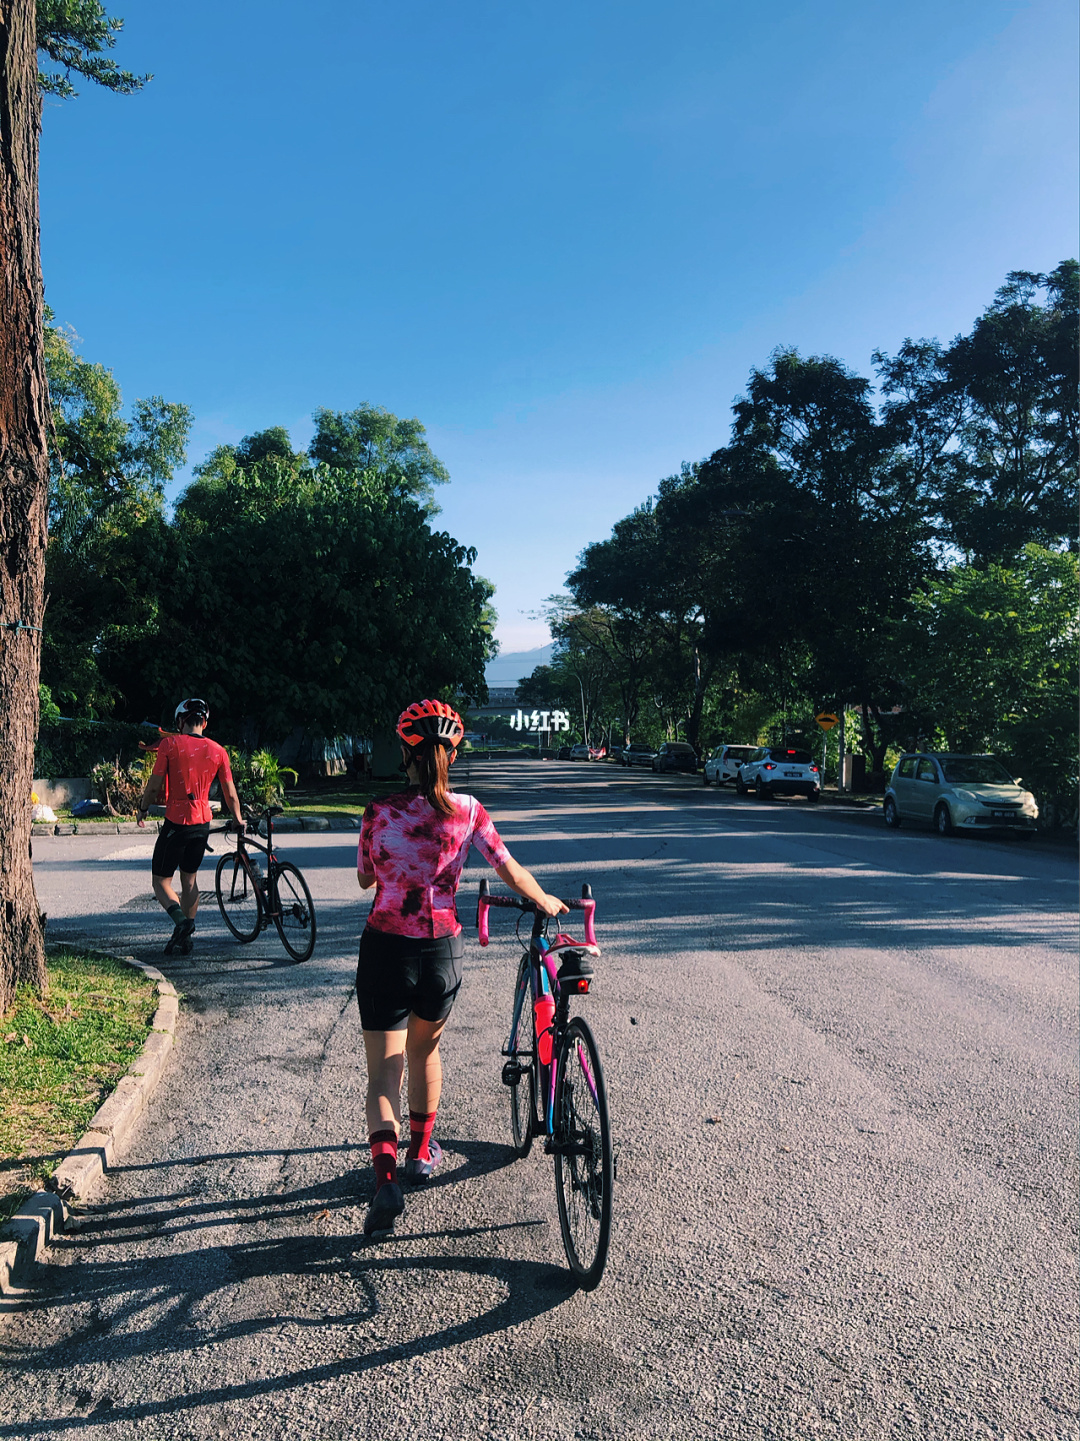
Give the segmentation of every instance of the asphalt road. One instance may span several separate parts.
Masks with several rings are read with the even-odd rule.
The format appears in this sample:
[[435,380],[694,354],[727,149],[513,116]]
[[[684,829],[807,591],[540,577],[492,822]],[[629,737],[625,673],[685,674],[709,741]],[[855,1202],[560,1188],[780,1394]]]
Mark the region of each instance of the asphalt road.
[[[475,764],[472,781],[517,858],[565,896],[592,882],[603,954],[594,995],[582,1000],[606,1061],[618,1158],[615,1226],[607,1276],[594,1294],[574,1292],[561,1253],[550,1160],[512,1161],[500,1061],[517,953],[507,925],[488,951],[469,945],[463,991],[444,1042],[447,1082],[437,1130],[448,1156],[435,1184],[411,1197],[394,1239],[366,1245],[360,1231],[372,1181],[363,1128],[364,1069],[351,974],[364,911],[355,888],[355,836],[290,835],[280,849],[303,866],[319,904],[320,946],[307,966],[288,966],[273,932],[242,949],[207,908],[192,961],[160,962],[184,994],[176,1052],[129,1151],[77,1231],[59,1241],[38,1291],[11,1307],[1,1329],[0,1437],[519,1438],[1074,1438],[1077,1434],[1077,866],[1070,852],[1014,841],[886,831],[875,815],[737,798],[690,781],[593,765]],[[119,946],[156,961],[169,926],[147,899],[149,841],[71,838],[37,843],[36,875],[52,936]],[[469,916],[482,866],[467,871],[462,916]]]

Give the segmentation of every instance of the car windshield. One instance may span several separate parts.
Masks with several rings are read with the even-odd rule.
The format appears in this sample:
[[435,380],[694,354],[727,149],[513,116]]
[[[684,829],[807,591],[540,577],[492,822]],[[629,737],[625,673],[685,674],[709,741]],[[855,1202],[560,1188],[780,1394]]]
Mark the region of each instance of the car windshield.
[[1014,785],[1014,779],[997,760],[991,757],[951,758],[942,762],[945,780],[950,783],[999,785]]
[[812,758],[810,753],[806,751],[772,748],[770,752],[770,759],[781,763],[798,764],[812,764]]
[[755,753],[755,748],[751,747],[732,746],[727,748],[727,756],[733,759],[747,759]]
[[667,747],[668,753],[693,753],[693,747],[685,743],[668,743]]

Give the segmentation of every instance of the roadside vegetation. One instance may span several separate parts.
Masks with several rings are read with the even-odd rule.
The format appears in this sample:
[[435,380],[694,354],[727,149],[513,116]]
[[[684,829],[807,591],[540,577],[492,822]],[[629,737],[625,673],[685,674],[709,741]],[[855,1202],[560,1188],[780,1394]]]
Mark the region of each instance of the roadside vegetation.
[[17,988],[13,1005],[0,1018],[0,1220],[8,1218],[32,1190],[39,1189],[83,1131],[145,1040],[157,1003],[156,986],[140,971],[109,958],[58,948],[48,954],[45,991],[38,996],[26,983]]
[[823,742],[813,717],[848,708],[848,749],[862,752],[877,790],[899,750],[918,747],[995,752],[1036,792],[1046,821],[1075,820],[1077,790],[1077,475],[1078,265],[1070,259],[1048,274],[1013,272],[969,333],[947,344],[907,339],[895,355],[875,354],[876,382],[856,374],[835,358],[780,349],[749,376],[726,446],[659,483],[657,493],[584,550],[563,594],[548,602],[555,657],[518,687],[522,706],[565,709],[577,720],[577,735],[592,742],[686,740],[700,750],[725,743]]

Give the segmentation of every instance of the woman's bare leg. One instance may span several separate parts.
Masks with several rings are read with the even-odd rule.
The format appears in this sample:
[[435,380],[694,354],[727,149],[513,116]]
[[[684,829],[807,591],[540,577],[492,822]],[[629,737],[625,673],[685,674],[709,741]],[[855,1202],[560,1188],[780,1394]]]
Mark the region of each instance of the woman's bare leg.
[[403,1029],[396,1031],[363,1031],[368,1075],[366,1110],[369,1135],[390,1128],[400,1135],[401,1120],[398,1114],[403,1073],[407,1031]]
[[442,1068],[439,1044],[447,1020],[428,1022],[412,1013],[405,1033],[408,1062],[408,1099],[410,1112],[433,1115],[438,1109],[442,1085]]

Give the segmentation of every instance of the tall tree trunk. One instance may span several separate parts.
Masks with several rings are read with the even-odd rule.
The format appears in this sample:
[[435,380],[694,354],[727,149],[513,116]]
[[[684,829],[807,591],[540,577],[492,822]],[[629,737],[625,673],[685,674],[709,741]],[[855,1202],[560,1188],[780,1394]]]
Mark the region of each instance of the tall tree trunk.
[[703,667],[699,649],[695,645],[694,652],[694,691],[686,722],[686,739],[693,747],[696,753],[700,756],[700,730],[705,696],[716,669],[716,660],[711,660]]
[[41,627],[43,614],[48,483],[47,418],[38,214],[38,153],[41,107],[37,85],[35,0],[0,0],[0,1013],[10,1004],[15,985],[22,980],[43,988],[45,978],[43,922],[36,900],[30,856],[30,799],[37,728]]

